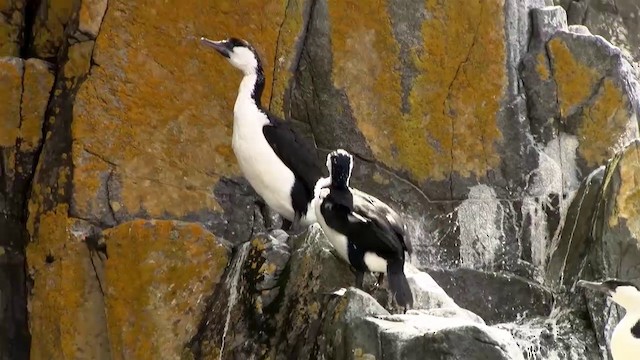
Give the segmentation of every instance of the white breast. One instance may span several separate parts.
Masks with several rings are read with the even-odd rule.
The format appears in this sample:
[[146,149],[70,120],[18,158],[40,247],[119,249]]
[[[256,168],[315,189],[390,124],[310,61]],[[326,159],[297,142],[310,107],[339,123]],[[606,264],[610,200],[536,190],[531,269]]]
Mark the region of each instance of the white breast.
[[366,252],[364,256],[364,262],[368,269],[372,272],[383,273],[387,273],[387,261],[383,258],[372,252]]
[[317,197],[314,202],[314,206],[316,218],[317,221],[321,227],[325,235],[329,241],[336,250],[341,257],[349,264],[348,249],[348,241],[346,237],[342,234],[334,230],[328,226],[322,214],[320,209],[324,196],[319,200]]
[[280,160],[266,140],[262,131],[263,126],[269,122],[265,114],[258,109],[255,104],[238,97],[234,109],[234,123],[232,141],[232,147],[240,168],[244,176],[255,190],[271,208],[289,220],[293,220],[294,216],[291,199],[291,190],[295,181],[295,177],[291,170]]
[[626,315],[616,327],[612,335],[611,342],[611,352],[614,360],[636,360],[640,359],[640,339],[633,337],[631,333],[631,329],[636,323],[638,319],[638,316],[634,316]]

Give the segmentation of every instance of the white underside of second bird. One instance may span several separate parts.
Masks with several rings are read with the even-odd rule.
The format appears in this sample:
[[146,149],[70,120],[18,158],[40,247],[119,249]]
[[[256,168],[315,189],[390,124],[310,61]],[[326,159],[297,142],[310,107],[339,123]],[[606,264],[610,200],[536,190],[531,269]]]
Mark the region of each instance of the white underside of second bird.
[[[315,207],[317,221],[321,226],[325,235],[332,245],[345,262],[349,263],[348,246],[348,240],[346,236],[336,231],[329,227],[321,213],[320,206],[321,200],[314,203]],[[370,272],[387,273],[387,261],[383,258],[372,252],[366,252],[364,256],[364,262]]]
[[614,360],[636,360],[640,359],[640,339],[633,337],[631,333],[631,329],[636,323],[638,316],[630,316],[627,314],[616,327],[612,335],[611,342],[611,352]]
[[[269,124],[268,118],[255,104],[250,96],[255,80],[246,75],[240,86],[239,94],[234,107],[234,120],[232,142],[232,147],[240,168],[244,176],[254,189],[272,209],[291,221],[294,219],[294,211],[292,206],[291,191],[295,181],[295,177],[292,171],[280,160],[264,137],[263,126]],[[315,222],[315,213],[310,205],[306,215],[301,221],[302,226],[307,226]]]

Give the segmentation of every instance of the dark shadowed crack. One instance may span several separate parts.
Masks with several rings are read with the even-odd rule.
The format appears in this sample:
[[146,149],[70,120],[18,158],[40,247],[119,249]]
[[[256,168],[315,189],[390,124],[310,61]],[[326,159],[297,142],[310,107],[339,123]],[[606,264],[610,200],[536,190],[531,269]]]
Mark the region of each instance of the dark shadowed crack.
[[105,183],[106,193],[106,202],[107,208],[109,211],[110,216],[113,218],[113,222],[117,225],[119,222],[116,216],[115,210],[113,209],[112,202],[112,195],[111,191],[112,191],[110,184],[115,174],[115,169],[111,169]]
[[[303,15],[303,22],[302,31],[296,44],[295,45],[295,52],[291,64],[291,66],[288,70],[293,74],[297,74],[302,59],[304,47],[306,43],[307,37],[309,30],[311,19],[317,0],[306,0]],[[290,113],[292,97],[292,94],[295,82],[295,76],[291,76],[288,82],[288,85],[285,91],[283,102],[283,110],[286,118],[290,118]],[[306,122],[309,123],[309,116],[308,109],[305,109],[306,113]],[[312,134],[315,144],[315,136]]]
[[88,149],[87,147],[83,147],[83,150],[87,153],[93,156],[114,167],[115,167],[119,166],[114,162],[109,160],[103,156],[93,151]]
[[[280,53],[281,38],[284,25],[288,19],[290,9],[289,8],[292,0],[287,0],[286,2],[284,15],[278,29],[278,34],[276,40],[276,46],[274,54],[273,64],[274,70],[278,68],[278,60]],[[275,70],[272,74],[272,83],[271,87],[272,91],[271,91],[269,100],[268,105],[272,104],[274,93],[273,88],[274,90],[276,79]]]

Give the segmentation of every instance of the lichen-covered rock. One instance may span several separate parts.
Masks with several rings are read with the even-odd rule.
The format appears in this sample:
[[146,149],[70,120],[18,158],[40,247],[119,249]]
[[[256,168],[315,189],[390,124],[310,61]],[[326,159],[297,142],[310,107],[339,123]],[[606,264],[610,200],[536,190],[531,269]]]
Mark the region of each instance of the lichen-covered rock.
[[91,225],[83,221],[69,218],[65,207],[61,206],[54,211],[42,215],[36,237],[40,241],[30,244],[27,251],[30,275],[35,279],[34,292],[30,301],[32,345],[31,358],[85,358],[106,359],[114,357],[125,359],[145,357],[180,358],[182,348],[195,331],[205,305],[204,298],[211,293],[223,274],[229,256],[227,247],[199,225],[167,221],[136,221],[124,224],[97,235],[103,236],[109,250],[109,258],[93,256],[85,241],[96,235]]
[[81,2],[84,2],[88,0],[45,0],[39,2],[39,6],[34,20],[32,29],[26,30],[31,32],[32,39],[31,50],[38,58],[56,58],[60,49],[64,46],[67,39],[68,33],[66,33],[68,25],[71,25],[73,19],[76,15]]
[[18,56],[23,42],[24,11],[27,0],[3,0],[0,4],[0,57],[5,56]]
[[37,59],[25,60],[13,57],[0,57],[0,292],[0,359],[24,358],[27,351],[28,337],[26,299],[26,283],[24,247],[27,237],[23,221],[26,208],[25,200],[34,171],[37,153],[42,141],[42,126],[54,76],[45,62]]
[[563,6],[567,11],[569,24],[583,25],[590,29],[591,33],[602,36],[621,49],[627,58],[633,62],[637,70],[640,71],[640,3],[634,0],[605,0],[597,1],[575,0],[555,0],[555,2]]
[[[202,35],[213,38],[240,37],[250,40],[262,57],[267,83],[262,102],[317,141],[321,154],[340,146],[357,154],[352,184],[383,199],[404,215],[415,252],[410,260],[419,270],[438,269],[436,277],[449,295],[428,274],[406,267],[419,309],[407,314],[417,319],[452,316],[484,334],[484,324],[517,319],[523,314],[544,317],[562,310],[579,317],[586,303],[565,290],[579,276],[610,274],[611,264],[627,255],[608,246],[600,257],[584,234],[619,245],[636,218],[629,190],[617,191],[615,179],[628,179],[609,169],[585,182],[585,178],[638,135],[638,84],[621,52],[584,26],[567,26],[565,11],[558,7],[540,8],[551,0],[411,1],[388,0],[373,7],[353,0],[230,1],[200,2],[195,1],[53,0],[29,2],[0,0],[0,55],[36,56],[54,63],[51,67],[39,59],[0,59],[0,145],[2,153],[0,231],[12,235],[0,239],[0,309],[10,309],[0,315],[0,356],[26,357],[26,296],[29,300],[32,358],[192,357],[316,357],[334,314],[328,307],[343,304],[330,292],[354,284],[347,265],[333,255],[316,228],[298,237],[256,235],[264,230],[267,213],[257,210],[255,194],[239,172],[230,145],[233,104],[241,74],[196,40]],[[239,246],[222,276],[222,259],[215,276],[205,272],[203,248],[228,241]],[[385,284],[359,303],[394,314]],[[596,326],[601,326],[602,302],[589,302]],[[466,330],[446,330],[443,334],[472,343]],[[579,342],[588,343],[589,328],[576,326]],[[17,328],[5,330],[5,316],[16,320]],[[468,284],[472,297],[452,285]],[[187,315],[181,318],[171,304],[174,300]],[[367,323],[376,334],[384,333],[377,323]],[[169,228],[176,230],[184,241],[174,240]],[[129,268],[145,276],[131,280]],[[137,335],[147,336],[148,342],[133,342]],[[195,241],[190,231],[207,234]],[[191,270],[177,274],[172,265]]]
[[221,278],[228,263],[230,252],[226,244],[197,224],[166,221],[138,221],[120,224],[104,232],[105,241],[110,257],[104,263],[104,276],[103,281],[105,308],[110,351],[115,357],[125,359],[153,358],[180,359],[183,347],[194,334],[205,308],[205,298],[212,293]]
[[[640,141],[636,140],[612,159],[605,170],[598,200],[592,220],[592,232],[590,236],[592,242],[587,262],[581,276],[588,279],[596,279],[610,277],[616,277],[634,281],[640,280],[640,206],[640,188],[638,181],[640,170]],[[620,307],[608,305],[605,298],[591,295],[587,295],[590,314],[598,337],[599,343],[609,348],[611,333],[624,312]]]
[[457,269],[455,270],[430,270],[429,273],[460,306],[477,314],[489,324],[514,321],[527,315],[532,316],[538,315],[547,317],[551,312],[553,305],[553,294],[547,289],[540,285],[517,276],[483,272],[466,269]]
[[[232,107],[241,75],[214,52],[199,45],[197,40],[200,35],[224,38],[232,35],[246,38],[257,44],[269,79],[264,97],[271,98],[271,80],[275,77],[273,60],[278,48],[278,27],[272,25],[287,22],[288,35],[295,37],[297,26],[289,23],[298,17],[292,4],[266,3],[262,11],[253,13],[242,9],[255,6],[254,2],[204,4],[197,2],[146,2],[109,1],[109,10],[101,25],[92,60],[97,64],[79,92],[74,105],[72,126],[73,144],[74,181],[82,185],[72,198],[74,215],[109,225],[139,216],[198,220],[216,233],[233,242],[246,241],[252,232],[245,219],[253,216],[254,209],[252,192],[240,175],[230,146]],[[232,30],[232,25],[240,21],[256,25],[241,32]],[[163,31],[156,31],[156,20],[163,17]],[[211,15],[225,13],[218,21],[211,22]],[[278,54],[285,63],[294,54]],[[279,72],[288,72],[287,67],[279,67]],[[174,56],[179,48],[182,56]]]

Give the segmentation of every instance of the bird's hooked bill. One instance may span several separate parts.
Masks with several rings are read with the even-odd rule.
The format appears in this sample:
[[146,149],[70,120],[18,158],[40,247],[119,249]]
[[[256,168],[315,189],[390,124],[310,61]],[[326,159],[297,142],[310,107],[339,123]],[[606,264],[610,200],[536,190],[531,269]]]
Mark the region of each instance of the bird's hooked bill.
[[576,285],[585,288],[605,293],[609,293],[610,289],[603,285],[602,283],[598,282],[592,282],[583,280],[579,280]]
[[201,36],[200,40],[202,44],[211,47],[217,51],[217,52],[226,57],[229,57],[230,52],[227,46],[226,47],[227,43],[225,40],[215,41]]

